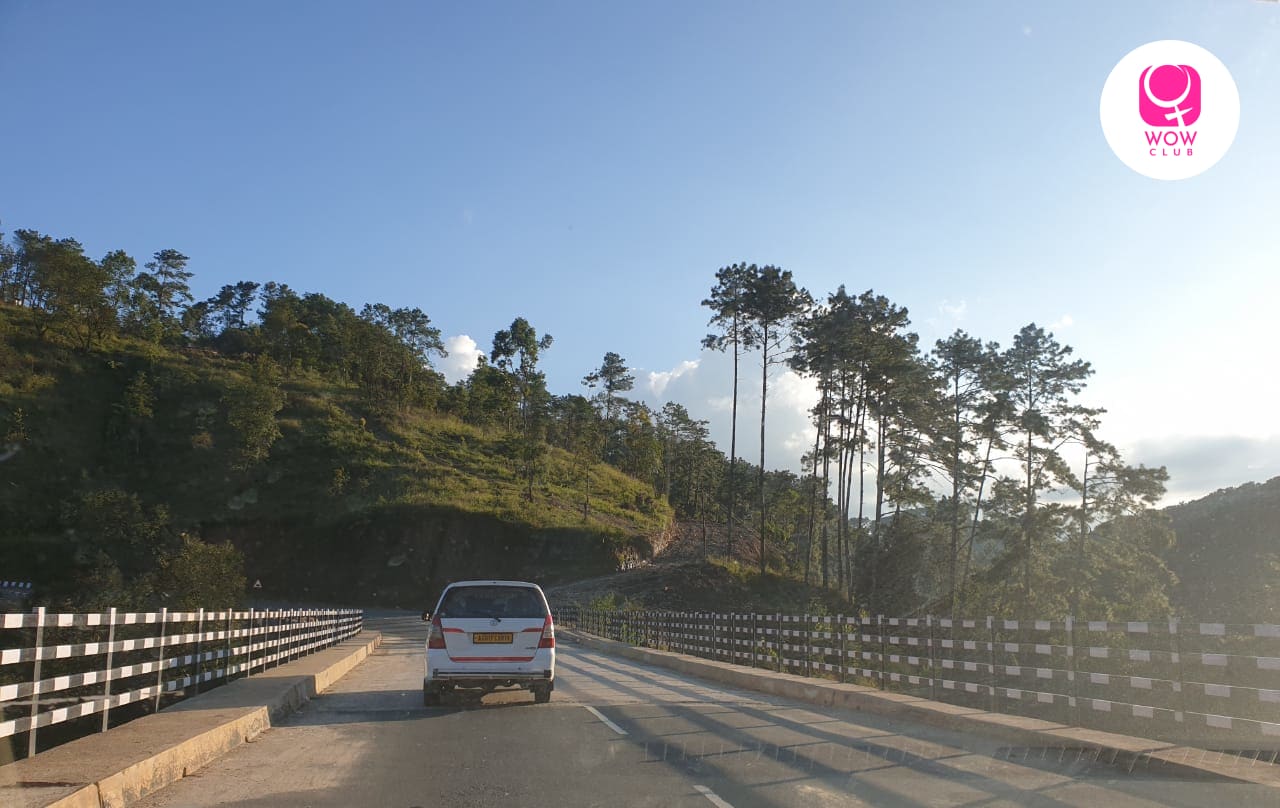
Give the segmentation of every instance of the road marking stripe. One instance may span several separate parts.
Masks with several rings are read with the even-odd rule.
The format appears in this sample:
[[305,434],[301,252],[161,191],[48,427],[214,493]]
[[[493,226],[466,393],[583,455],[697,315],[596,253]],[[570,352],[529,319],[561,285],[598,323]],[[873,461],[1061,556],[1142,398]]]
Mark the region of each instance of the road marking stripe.
[[714,793],[710,788],[700,785],[694,785],[695,789],[711,802],[718,808],[734,808],[727,802]]
[[583,705],[586,709],[619,735],[627,735],[628,733],[623,729],[601,713],[596,708],[589,705]]

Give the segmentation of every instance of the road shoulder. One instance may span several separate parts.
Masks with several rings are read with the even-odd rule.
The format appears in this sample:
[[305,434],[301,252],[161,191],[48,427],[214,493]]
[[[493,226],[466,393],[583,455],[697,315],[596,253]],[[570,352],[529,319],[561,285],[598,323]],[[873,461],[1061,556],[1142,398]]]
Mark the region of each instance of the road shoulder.
[[1124,735],[1079,728],[1026,717],[992,713],[903,694],[889,693],[868,687],[763,670],[666,651],[637,647],[574,630],[557,628],[558,636],[578,643],[585,647],[722,684],[817,705],[866,712],[961,732],[975,732],[1022,747],[1086,748],[1111,761],[1136,761],[1145,758],[1191,773],[1280,789],[1280,766],[1248,757],[1215,752]]

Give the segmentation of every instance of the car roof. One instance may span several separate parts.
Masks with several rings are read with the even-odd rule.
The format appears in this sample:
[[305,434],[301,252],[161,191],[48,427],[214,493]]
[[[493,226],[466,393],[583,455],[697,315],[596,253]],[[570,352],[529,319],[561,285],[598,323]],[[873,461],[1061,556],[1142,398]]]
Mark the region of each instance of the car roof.
[[486,585],[497,586],[527,587],[541,590],[538,585],[530,582],[506,580],[469,580],[467,581],[458,581],[449,584],[445,589],[457,587]]

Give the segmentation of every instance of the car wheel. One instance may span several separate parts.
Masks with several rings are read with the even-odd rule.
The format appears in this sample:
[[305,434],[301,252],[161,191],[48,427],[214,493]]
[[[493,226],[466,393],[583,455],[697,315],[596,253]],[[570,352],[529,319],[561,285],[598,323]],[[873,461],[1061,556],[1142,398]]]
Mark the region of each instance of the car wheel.
[[548,703],[551,697],[551,687],[541,686],[533,688],[534,699],[535,703]]
[[442,696],[440,691],[424,684],[423,689],[423,702],[425,707],[433,707],[442,705]]

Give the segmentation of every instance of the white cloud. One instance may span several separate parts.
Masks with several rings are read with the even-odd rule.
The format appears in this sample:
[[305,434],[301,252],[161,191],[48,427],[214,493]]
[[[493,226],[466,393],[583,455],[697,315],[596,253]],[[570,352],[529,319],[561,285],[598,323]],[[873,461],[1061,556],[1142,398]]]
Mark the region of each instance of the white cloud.
[[[792,455],[798,456],[813,450],[814,430],[809,430],[808,432],[800,431],[793,432],[784,439],[782,443],[784,449]],[[788,466],[794,465],[789,463]]]
[[1125,454],[1126,462],[1167,467],[1170,477],[1162,506],[1195,499],[1221,488],[1238,486],[1247,482],[1264,482],[1280,474],[1280,435],[1267,436],[1215,435],[1180,435],[1157,438],[1144,438],[1134,441]]
[[666,371],[652,371],[648,373],[648,387],[653,395],[662,397],[671,381],[694,371],[698,368],[701,360],[684,360],[673,369]]
[[809,412],[818,402],[819,396],[814,380],[803,377],[791,370],[787,370],[772,381],[770,387],[770,399],[776,405],[785,410],[802,414],[807,418]]
[[469,336],[464,334],[449,337],[444,341],[448,356],[440,362],[440,371],[451,385],[468,377],[475,368],[479,357],[484,355],[484,351],[478,348],[477,343]]
[[[694,418],[708,420],[712,439],[721,450],[729,453],[732,402],[732,358],[729,354],[706,350],[696,359],[682,361],[670,370],[636,374],[646,382],[636,386],[651,407],[658,409],[669,400],[683,404]],[[809,411],[817,402],[818,394],[813,382],[786,368],[773,367],[769,379],[769,401],[766,442],[766,463],[769,468],[786,468],[798,473],[801,454],[812,449],[812,436]],[[739,456],[759,462],[760,371],[758,351],[743,356],[739,371],[737,450]]]
[[1049,330],[1062,330],[1070,327],[1074,325],[1074,318],[1069,314],[1063,314],[1060,318],[1049,325]]
[[1023,25],[1022,32],[1025,37],[1031,37],[1033,34],[1033,28],[1029,25]]
[[707,405],[714,411],[724,413],[729,413],[732,409],[732,396],[714,396],[707,399]]
[[945,298],[938,305],[938,310],[940,314],[949,319],[957,321],[963,319],[967,311],[967,301],[963,300],[953,303]]

